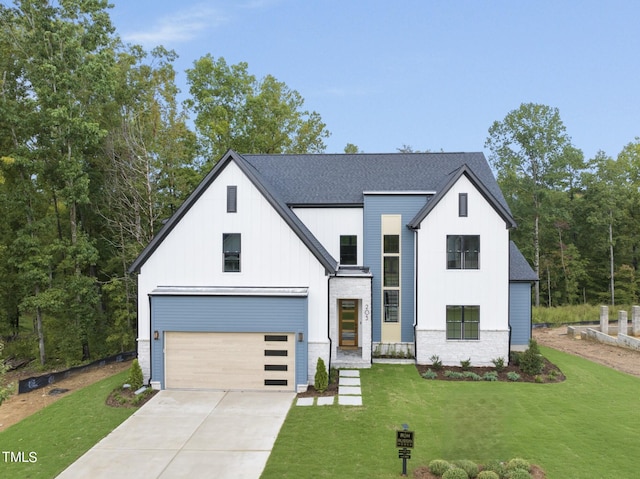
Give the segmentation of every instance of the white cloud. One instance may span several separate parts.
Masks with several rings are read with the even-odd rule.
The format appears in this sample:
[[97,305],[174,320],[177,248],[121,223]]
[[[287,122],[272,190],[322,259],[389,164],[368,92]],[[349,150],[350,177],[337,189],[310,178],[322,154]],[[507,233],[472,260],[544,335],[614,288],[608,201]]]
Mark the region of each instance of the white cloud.
[[163,45],[168,47],[176,43],[187,42],[197,37],[202,31],[216,27],[226,22],[228,18],[221,12],[205,5],[198,5],[182,12],[178,12],[160,18],[146,30],[136,31],[122,34],[123,39],[128,42],[150,46]]

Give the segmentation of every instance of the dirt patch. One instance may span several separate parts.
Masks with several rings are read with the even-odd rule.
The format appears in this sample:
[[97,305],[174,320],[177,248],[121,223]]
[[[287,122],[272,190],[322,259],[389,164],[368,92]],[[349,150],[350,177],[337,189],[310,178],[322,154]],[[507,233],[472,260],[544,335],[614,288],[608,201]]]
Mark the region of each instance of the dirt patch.
[[[75,391],[130,368],[131,360],[93,368],[87,371],[74,374],[70,377],[33,391],[22,394],[14,394],[0,406],[0,432],[45,407]],[[37,375],[28,371],[14,371],[6,375],[7,382],[12,383],[17,387],[18,380]],[[54,389],[62,390],[67,389],[68,391],[58,394],[49,394]]]
[[560,351],[579,356],[592,361],[612,368],[625,373],[640,377],[640,351],[618,347],[597,342],[573,338],[567,335],[567,326],[555,328],[535,328],[533,331],[533,338],[541,345],[556,349]]
[[111,407],[122,408],[127,408],[140,407],[150,400],[159,391],[148,388],[145,391],[138,395],[130,388],[126,389],[119,387],[112,391],[106,400],[106,404]]

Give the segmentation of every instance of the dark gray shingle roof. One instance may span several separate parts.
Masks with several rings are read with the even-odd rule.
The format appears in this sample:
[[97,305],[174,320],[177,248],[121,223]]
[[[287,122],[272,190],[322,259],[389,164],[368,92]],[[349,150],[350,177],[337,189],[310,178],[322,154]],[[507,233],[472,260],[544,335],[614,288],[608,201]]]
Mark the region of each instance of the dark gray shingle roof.
[[519,281],[523,282],[538,281],[539,279],[536,273],[529,264],[528,262],[513,241],[510,241],[510,254],[509,277],[510,281]]
[[284,201],[290,205],[337,204],[362,204],[364,191],[436,191],[445,183],[448,176],[466,164],[499,202],[509,211],[503,195],[484,156],[480,151],[473,153],[406,153],[370,154],[314,154],[292,155],[242,155],[279,193]]

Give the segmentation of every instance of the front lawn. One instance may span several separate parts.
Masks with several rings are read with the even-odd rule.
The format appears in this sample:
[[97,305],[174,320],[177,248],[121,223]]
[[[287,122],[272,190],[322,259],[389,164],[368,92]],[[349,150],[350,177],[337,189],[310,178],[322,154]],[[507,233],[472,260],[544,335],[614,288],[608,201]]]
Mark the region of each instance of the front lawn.
[[410,478],[414,469],[436,458],[451,460],[470,459],[479,462],[523,457],[545,469],[548,479],[637,477],[640,452],[640,409],[638,405],[640,379],[613,370],[579,358],[546,348],[541,348],[544,355],[566,375],[566,381],[560,383],[454,382],[426,380],[419,376],[414,366],[375,365],[369,370],[361,370],[363,407],[330,406],[292,407],[279,435],[262,477],[266,479],[311,477],[318,478],[397,478],[400,474],[402,465],[395,447],[395,431],[406,422],[415,433],[415,447],[408,466]]
[[[105,405],[106,398],[113,389],[127,380],[128,369],[80,390],[56,402],[0,433],[0,477],[23,478],[39,478],[48,479],[56,476],[132,414],[137,409],[131,408],[113,408]],[[25,462],[15,462],[16,458]],[[13,460],[10,454],[5,453],[14,453]]]

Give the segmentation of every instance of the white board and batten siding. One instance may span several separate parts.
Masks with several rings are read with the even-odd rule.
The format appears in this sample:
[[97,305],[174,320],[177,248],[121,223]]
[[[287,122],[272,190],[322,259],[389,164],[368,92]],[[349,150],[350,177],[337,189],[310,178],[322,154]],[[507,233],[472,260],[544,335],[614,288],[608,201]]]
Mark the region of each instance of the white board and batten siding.
[[[484,198],[466,176],[462,176],[423,221],[418,232],[418,303],[416,335],[418,363],[429,364],[431,355],[438,355],[444,364],[455,365],[471,356],[473,365],[491,365],[491,360],[501,356],[508,359],[509,299],[508,294],[509,272],[509,233],[504,220]],[[480,339],[475,341],[446,340],[446,309],[447,305],[480,305]],[[447,235],[480,235],[480,267],[476,270],[468,269],[456,270],[447,268]],[[458,217],[458,193],[468,193],[468,217]]]
[[[139,342],[150,341],[150,315],[149,296],[158,286],[301,287],[308,288],[308,336],[305,341],[323,343],[328,336],[327,325],[327,297],[328,283],[324,268],[290,227],[234,162],[229,162],[216,178],[186,213],[142,266],[138,277],[139,293],[138,305],[139,323]],[[222,233],[241,233],[241,272],[223,272]],[[237,186],[237,213],[226,213],[227,189],[229,185]],[[150,364],[143,365],[143,370],[148,374]]]

